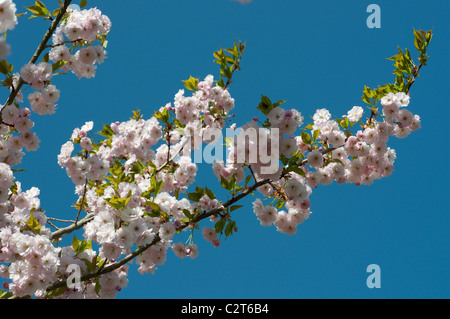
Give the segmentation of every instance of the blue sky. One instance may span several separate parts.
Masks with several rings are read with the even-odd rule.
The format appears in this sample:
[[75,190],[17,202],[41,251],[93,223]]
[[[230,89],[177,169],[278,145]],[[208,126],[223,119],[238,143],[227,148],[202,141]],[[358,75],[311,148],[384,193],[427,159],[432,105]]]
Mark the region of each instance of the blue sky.
[[[118,298],[450,298],[449,211],[447,204],[449,175],[446,166],[449,153],[447,145],[448,119],[447,99],[450,47],[449,3],[442,1],[322,1],[257,0],[245,5],[230,0],[152,1],[90,1],[88,6],[97,6],[113,21],[106,62],[100,66],[94,79],[80,81],[73,75],[58,77],[53,83],[62,91],[58,109],[54,116],[35,118],[35,129],[42,142],[39,150],[26,155],[21,166],[28,172],[15,174],[25,189],[34,186],[41,188],[41,204],[50,216],[72,218],[77,214],[71,206],[75,200],[73,185],[55,160],[61,146],[69,139],[73,129],[92,119],[98,132],[104,124],[127,120],[136,108],[148,118],[161,106],[170,101],[189,76],[202,78],[210,73],[218,77],[218,66],[213,63],[212,53],[221,47],[231,46],[235,40],[246,41],[247,46],[242,63],[242,71],[236,74],[230,91],[236,102],[236,121],[239,126],[258,114],[256,108],[262,93],[274,100],[287,100],[286,107],[295,107],[307,118],[319,108],[327,107],[335,117],[344,114],[354,105],[363,105],[361,97],[364,84],[373,87],[393,81],[391,61],[384,59],[397,53],[397,47],[414,49],[412,29],[433,29],[434,37],[428,52],[431,58],[412,88],[410,110],[422,117],[422,128],[404,140],[391,139],[390,146],[398,151],[394,174],[369,186],[338,185],[320,186],[311,195],[312,214],[293,236],[284,235],[271,228],[261,227],[251,209],[251,199],[245,199],[245,207],[235,212],[239,232],[216,249],[197,235],[200,254],[196,260],[179,259],[170,252],[166,263],[155,274],[139,275],[131,265],[128,287],[119,293]],[[10,61],[18,68],[29,60],[49,23],[22,17],[16,29],[7,35],[13,51]],[[377,3],[381,9],[381,29],[369,29],[366,25],[367,5]],[[381,270],[381,289],[368,289],[366,267],[377,263]],[[220,191],[209,167],[202,166],[196,184]],[[52,9],[51,1],[44,1]]]

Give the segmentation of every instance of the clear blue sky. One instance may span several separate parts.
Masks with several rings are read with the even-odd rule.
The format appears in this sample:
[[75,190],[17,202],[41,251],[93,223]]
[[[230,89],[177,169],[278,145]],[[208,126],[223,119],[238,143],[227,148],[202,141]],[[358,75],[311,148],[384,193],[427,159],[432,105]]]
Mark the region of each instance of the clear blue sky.
[[[131,265],[128,287],[119,293],[118,298],[450,298],[450,249],[448,196],[449,176],[446,166],[450,153],[447,145],[448,129],[448,83],[450,48],[450,3],[443,1],[331,1],[255,0],[246,6],[230,0],[90,1],[87,5],[99,7],[113,22],[106,62],[100,66],[94,79],[80,81],[73,75],[56,78],[54,84],[62,90],[57,114],[37,119],[35,129],[42,142],[37,152],[27,154],[21,167],[28,172],[15,174],[27,189],[33,185],[41,189],[41,204],[50,216],[73,218],[77,211],[70,207],[75,200],[73,185],[55,160],[61,145],[69,139],[73,129],[93,119],[96,132],[106,123],[127,120],[136,108],[149,118],[156,109],[170,101],[190,75],[202,78],[208,74],[218,75],[218,66],[213,63],[212,52],[222,47],[229,47],[235,39],[248,42],[241,70],[229,90],[236,101],[237,124],[243,124],[257,114],[256,108],[261,94],[288,101],[285,107],[296,107],[307,119],[318,108],[327,107],[336,117],[345,114],[353,105],[362,105],[361,96],[364,85],[375,87],[393,80],[391,61],[384,59],[397,53],[397,46],[413,48],[413,28],[435,31],[429,51],[431,58],[413,87],[410,110],[422,117],[422,129],[403,140],[392,139],[390,146],[398,151],[394,175],[368,187],[345,185],[320,186],[312,194],[312,214],[293,237],[278,233],[275,229],[260,226],[251,208],[251,199],[235,214],[239,232],[216,249],[197,235],[200,254],[196,260],[179,259],[169,252],[167,261],[155,274],[139,275]],[[17,68],[28,61],[41,38],[48,22],[22,17],[18,26],[7,35],[13,51],[12,62]],[[381,29],[368,29],[366,8],[371,2],[381,6]],[[366,285],[368,264],[378,264],[381,269],[381,289],[369,289]],[[196,184],[219,190],[209,168],[203,167]],[[56,1],[44,1],[51,9]],[[33,1],[16,1],[30,6]],[[3,89],[2,100],[7,100]]]

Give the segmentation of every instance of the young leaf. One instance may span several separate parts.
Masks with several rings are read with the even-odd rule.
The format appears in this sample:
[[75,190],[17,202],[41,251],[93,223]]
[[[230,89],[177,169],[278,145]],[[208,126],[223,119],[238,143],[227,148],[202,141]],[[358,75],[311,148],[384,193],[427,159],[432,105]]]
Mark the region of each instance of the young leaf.
[[229,221],[225,229],[225,235],[228,236],[232,235],[233,231],[234,230],[236,226],[236,222],[234,221]]
[[214,228],[215,232],[217,233],[221,233],[223,230],[225,226],[226,221],[225,219],[221,219],[221,220],[215,223]]
[[206,187],[205,188],[205,194],[211,199],[215,199],[216,197],[214,193],[209,189]]
[[311,138],[309,134],[305,132],[301,132],[301,137],[302,141],[306,144],[309,144],[310,146],[311,142]]
[[184,84],[187,89],[192,91],[196,91],[197,89],[197,85],[199,80],[191,76],[190,77],[188,80],[183,81]]
[[230,212],[232,212],[244,206],[242,205],[234,205],[230,207]]

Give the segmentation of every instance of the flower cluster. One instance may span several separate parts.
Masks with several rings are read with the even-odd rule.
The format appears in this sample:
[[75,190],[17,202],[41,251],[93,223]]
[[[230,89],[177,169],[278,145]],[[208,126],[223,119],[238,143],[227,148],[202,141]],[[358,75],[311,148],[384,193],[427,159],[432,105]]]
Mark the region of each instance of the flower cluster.
[[253,210],[258,219],[263,226],[270,226],[272,225],[276,226],[277,230],[285,234],[290,235],[297,233],[297,226],[301,224],[305,220],[309,217],[310,211],[307,209],[302,209],[295,201],[287,203],[286,207],[289,207],[287,212],[285,211],[279,211],[274,207],[270,205],[264,206],[260,199],[256,199],[253,203]]
[[[61,67],[66,71],[71,70],[79,76],[92,77],[95,68],[94,64],[103,62],[106,52],[102,46],[90,46],[99,36],[101,41],[105,41],[106,35],[110,31],[111,23],[107,16],[101,14],[98,8],[80,11],[67,10],[65,22],[57,28],[53,38],[54,45],[48,54],[49,58],[45,62],[24,64],[18,73],[12,74],[8,82],[10,92],[19,87],[19,79],[36,90],[28,95],[28,101],[32,111],[40,115],[49,115],[54,113],[60,96],[60,91],[51,81],[57,69]],[[0,144],[0,161],[12,166],[20,164],[24,154],[23,147],[28,151],[35,151],[39,146],[40,140],[35,133],[31,132],[34,123],[30,118],[31,113],[29,108],[22,107],[18,104],[23,102],[23,90],[17,90],[15,98],[16,103],[2,106],[0,110],[2,124],[0,130],[1,139]],[[18,21],[8,18],[11,12],[15,12],[15,5],[10,1],[1,1],[0,6],[1,11],[0,18],[0,25],[11,28],[11,21]],[[76,39],[77,43],[73,42],[71,49],[64,44],[64,34],[72,40],[73,30],[77,28],[84,31],[79,33],[80,37]],[[72,55],[70,53],[80,46],[84,46]],[[49,59],[55,63],[49,63]]]
[[[2,120],[4,124],[0,126],[0,136],[2,137],[0,140],[0,161],[7,164],[11,167],[20,164],[24,155],[23,148],[27,151],[35,151],[39,146],[40,140],[35,133],[30,131],[34,125],[34,123],[30,118],[31,111],[26,107],[19,109],[13,104],[9,104],[0,109]],[[12,134],[14,133],[18,133],[18,135]]]
[[12,30],[14,29],[16,24],[18,23],[16,15],[16,7],[15,3],[12,2],[12,0],[0,0],[0,33],[4,33],[8,30]]
[[[54,282],[58,277],[59,258],[58,257],[59,249],[54,247],[50,239],[51,233],[50,229],[46,228],[47,218],[40,208],[40,202],[38,198],[39,190],[34,187],[27,191],[22,191],[20,183],[14,182],[12,173],[7,164],[0,163],[1,196],[0,201],[0,262],[7,264],[0,266],[0,276],[11,281],[7,284],[9,290],[18,297],[29,296],[43,296],[48,285]],[[14,192],[7,192],[12,185],[16,185]]]
[[[107,52],[104,50],[105,40],[105,36],[110,32],[111,26],[111,22],[108,17],[96,8],[91,8],[80,11],[68,9],[68,17],[56,30],[52,39],[53,43],[53,47],[49,53],[49,59],[55,63],[63,61],[62,70],[66,72],[71,71],[80,78],[84,77],[91,78],[95,76],[96,68],[96,63],[101,64],[104,60]],[[97,40],[101,41],[103,45],[90,45]],[[72,45],[70,47],[65,44],[67,43]]]
[[[313,117],[313,123],[308,126],[312,129],[311,135],[304,133],[295,137],[296,145],[290,154],[304,160],[297,162],[299,174],[285,171],[290,167],[284,166],[284,176],[290,177],[272,181],[275,188],[270,185],[264,185],[258,189],[265,197],[282,197],[288,212],[279,211],[271,205],[264,206],[258,198],[253,204],[254,212],[263,226],[275,225],[279,231],[289,234],[295,233],[294,226],[306,219],[309,215],[310,202],[308,198],[312,188],[316,188],[320,185],[327,185],[335,181],[339,183],[352,183],[358,185],[371,185],[374,180],[389,176],[393,173],[396,151],[386,146],[390,135],[403,138],[420,128],[420,117],[414,114],[405,108],[409,103],[411,97],[403,92],[389,93],[381,99],[383,117],[381,121],[376,121],[372,118],[375,114],[364,123],[360,121],[364,110],[358,106],[354,106],[342,119],[332,120],[330,112],[326,109],[318,109]],[[274,122],[283,117],[284,110],[276,111],[277,107],[268,114],[269,121]],[[363,127],[354,134],[349,130],[357,122]],[[280,196],[280,188],[284,191]],[[282,151],[282,155],[289,155]]]
[[[117,292],[128,285],[128,265],[125,265],[100,277],[97,282],[81,282],[73,287],[68,288],[61,294],[54,297],[57,299],[82,299],[80,298],[96,299],[100,296],[103,298],[116,298]],[[60,248],[59,257],[60,262],[57,269],[57,273],[60,279],[61,278],[67,279],[71,275],[70,270],[76,267],[82,272],[88,271],[88,261],[105,258],[103,254],[98,257],[96,252],[91,248],[87,248],[82,251],[75,251],[72,245]]]

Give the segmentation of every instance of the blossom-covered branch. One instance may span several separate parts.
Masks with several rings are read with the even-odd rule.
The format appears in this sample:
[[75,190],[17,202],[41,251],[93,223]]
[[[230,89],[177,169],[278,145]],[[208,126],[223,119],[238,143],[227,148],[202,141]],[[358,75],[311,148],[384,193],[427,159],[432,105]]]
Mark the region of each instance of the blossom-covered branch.
[[[15,180],[12,167],[19,164],[24,152],[37,149],[40,140],[30,130],[35,123],[30,120],[31,110],[24,106],[22,87],[27,85],[35,90],[27,96],[32,111],[41,115],[53,113],[61,92],[49,81],[60,71],[73,73],[80,78],[93,78],[97,65],[105,60],[106,37],[112,27],[109,19],[97,9],[68,10],[69,1],[65,0],[52,14],[40,0],[26,9],[51,21],[51,26],[30,62],[22,67],[20,73],[14,73],[9,61],[0,63],[0,72],[5,75],[4,83],[10,90],[8,101],[2,109],[2,127],[0,145],[0,273],[7,281],[0,297],[73,298],[110,298],[127,285],[128,262],[135,260],[141,274],[152,272],[165,263],[169,249],[180,258],[197,258],[199,250],[193,234],[201,231],[202,237],[216,247],[237,231],[236,211],[242,208],[240,201],[250,195],[255,195],[252,208],[260,224],[289,235],[296,233],[299,225],[309,218],[311,210],[310,194],[321,185],[351,183],[357,185],[368,185],[393,173],[396,152],[387,145],[391,137],[404,138],[421,127],[420,117],[410,111],[410,89],[428,59],[427,50],[432,37],[431,32],[414,31],[416,48],[419,52],[419,65],[415,64],[408,49],[390,58],[394,63],[395,82],[372,89],[364,86],[363,99],[371,113],[364,119],[364,107],[354,105],[344,116],[333,118],[328,109],[318,109],[312,117],[312,123],[306,123],[300,109],[285,107],[286,100],[274,101],[263,95],[256,109],[262,113],[262,118],[255,117],[240,127],[233,123],[235,103],[230,91],[233,76],[240,67],[245,45],[239,41],[231,47],[214,52],[215,62],[221,67],[218,79],[209,74],[202,80],[191,76],[176,94],[173,101],[161,107],[147,120],[138,110],[127,121],[104,124],[99,137],[90,135],[95,123],[89,121],[74,130],[68,141],[62,146],[57,160],[74,184],[78,199],[75,205],[77,215],[71,225],[52,232],[47,228],[48,217],[40,206],[39,189],[22,190],[20,182]],[[209,164],[217,184],[195,185],[199,163]],[[5,11],[16,13],[12,1],[6,1]],[[15,24],[15,17],[10,15],[6,24],[10,31]],[[72,243],[64,245],[62,237],[73,233]],[[175,241],[183,232],[188,236],[186,243]],[[68,222],[64,220],[50,218],[53,222]],[[87,215],[79,220],[82,210]],[[222,148],[225,139],[226,153]],[[37,62],[47,48],[47,53]]]

